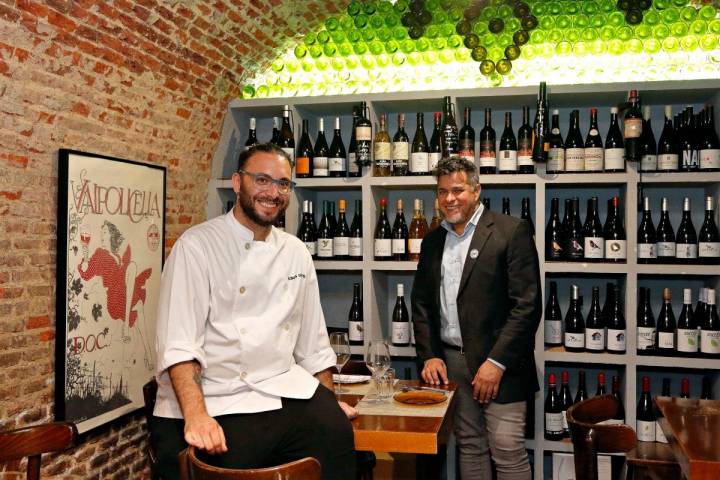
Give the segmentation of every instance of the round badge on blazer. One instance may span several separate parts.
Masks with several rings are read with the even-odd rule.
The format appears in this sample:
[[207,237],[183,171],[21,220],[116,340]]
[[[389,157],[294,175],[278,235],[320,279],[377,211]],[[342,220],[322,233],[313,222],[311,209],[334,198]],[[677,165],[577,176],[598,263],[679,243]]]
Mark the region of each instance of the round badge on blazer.
[[478,257],[479,253],[477,249],[472,249],[470,252],[470,256],[472,259],[476,259]]

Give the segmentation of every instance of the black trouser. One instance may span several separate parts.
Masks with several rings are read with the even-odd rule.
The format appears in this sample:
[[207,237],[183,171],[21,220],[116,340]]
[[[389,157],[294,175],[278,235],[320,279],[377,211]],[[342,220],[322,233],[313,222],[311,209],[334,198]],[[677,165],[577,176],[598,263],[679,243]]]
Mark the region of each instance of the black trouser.
[[[203,459],[214,466],[230,468],[260,468],[274,466],[309,456],[318,459],[322,466],[323,480],[346,480],[355,478],[356,461],[352,426],[344,413],[340,408],[333,393],[320,384],[312,398],[305,400],[282,398],[282,409],[258,413],[224,415],[216,417],[225,434],[228,452],[215,456],[208,455]],[[163,479],[179,479],[178,455],[187,445],[184,439],[184,420],[153,417],[151,427],[151,438],[158,460],[158,471]]]

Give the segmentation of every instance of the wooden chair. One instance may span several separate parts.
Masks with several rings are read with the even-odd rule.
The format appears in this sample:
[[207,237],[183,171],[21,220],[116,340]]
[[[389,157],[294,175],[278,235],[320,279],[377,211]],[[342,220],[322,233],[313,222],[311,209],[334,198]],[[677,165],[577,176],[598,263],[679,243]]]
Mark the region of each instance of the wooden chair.
[[216,467],[210,465],[197,458],[195,448],[191,446],[179,453],[180,473],[180,480],[321,480],[321,465],[315,458],[309,457],[274,467],[255,469],[232,469]]
[[153,378],[143,386],[144,410],[148,430],[147,443],[147,451],[149,459],[152,480],[159,480],[160,476],[157,470],[157,456],[153,448],[150,436],[150,426],[156,399],[158,386],[155,378]]
[[78,434],[74,424],[67,422],[53,422],[45,424],[24,427],[0,433],[0,463],[28,457],[26,479],[31,480],[36,480],[40,478],[41,455],[45,453],[62,451],[74,445]]

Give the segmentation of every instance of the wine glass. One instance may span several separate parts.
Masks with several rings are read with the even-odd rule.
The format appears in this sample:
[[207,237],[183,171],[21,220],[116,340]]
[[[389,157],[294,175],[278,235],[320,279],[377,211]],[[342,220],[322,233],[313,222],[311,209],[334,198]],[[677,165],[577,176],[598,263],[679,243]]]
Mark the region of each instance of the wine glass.
[[365,361],[368,368],[371,372],[375,386],[376,394],[373,396],[367,396],[366,398],[373,403],[382,401],[382,395],[379,389],[379,379],[391,365],[391,359],[389,351],[389,346],[384,339],[370,341],[365,356]]
[[[332,332],[329,337],[331,346],[336,355],[336,367],[339,375],[344,365],[349,361],[351,354],[347,332]],[[336,393],[347,393],[348,390],[342,388],[338,382],[338,386],[335,390]]]
[[89,245],[91,238],[91,228],[86,224],[82,224],[80,231],[80,237],[82,248],[83,254],[83,258],[87,260],[88,258],[88,253]]

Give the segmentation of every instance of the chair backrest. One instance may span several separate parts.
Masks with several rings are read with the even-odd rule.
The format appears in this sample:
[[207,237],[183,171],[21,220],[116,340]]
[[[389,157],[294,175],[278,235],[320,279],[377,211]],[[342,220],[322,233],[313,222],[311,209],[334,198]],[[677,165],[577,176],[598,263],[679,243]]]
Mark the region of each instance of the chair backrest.
[[180,470],[180,480],[321,480],[321,465],[315,458],[309,457],[277,466],[257,469],[232,469],[216,467],[210,465],[197,458],[195,447],[188,447],[179,454]]
[[28,457],[27,474],[27,480],[36,480],[40,478],[41,454],[45,453],[61,451],[70,447],[75,443],[78,433],[74,424],[67,422],[52,422],[46,424],[24,427],[8,431],[0,432],[0,462],[6,462]]
[[618,413],[620,406],[612,394],[594,397],[571,406],[567,412],[567,420],[570,428],[573,447],[576,478],[586,480],[594,480],[598,478],[597,453],[609,453],[626,452],[634,448],[637,443],[637,439],[634,429],[624,424],[597,424],[600,422],[611,419]]
[[[151,419],[153,415],[156,399],[158,385],[156,379],[154,377],[143,386],[144,412],[146,418],[148,433],[150,429]],[[153,448],[149,433],[147,440],[148,444],[148,452],[151,474],[151,478],[155,480],[160,478],[159,474],[157,471],[157,456]]]

